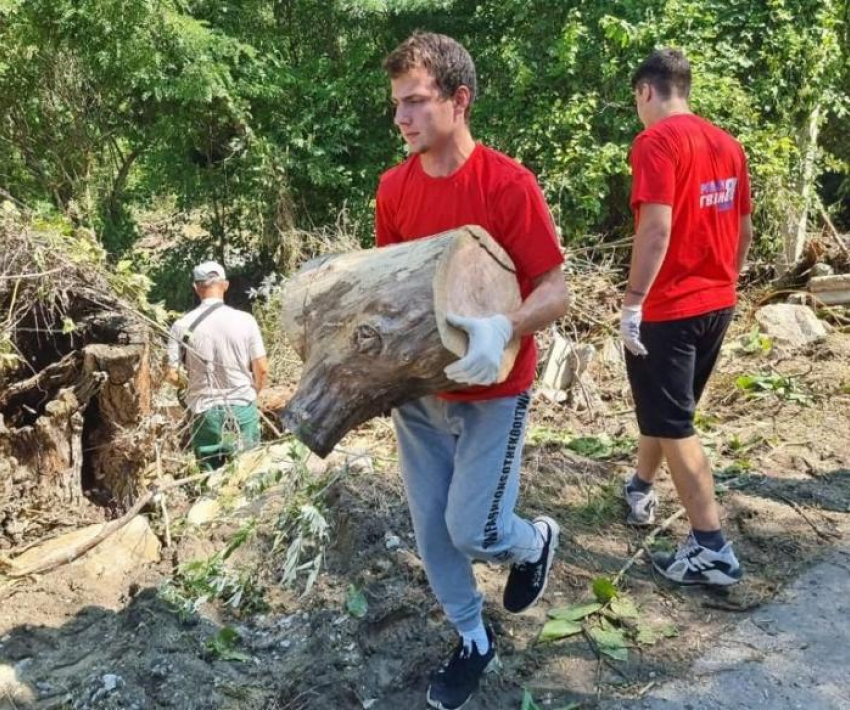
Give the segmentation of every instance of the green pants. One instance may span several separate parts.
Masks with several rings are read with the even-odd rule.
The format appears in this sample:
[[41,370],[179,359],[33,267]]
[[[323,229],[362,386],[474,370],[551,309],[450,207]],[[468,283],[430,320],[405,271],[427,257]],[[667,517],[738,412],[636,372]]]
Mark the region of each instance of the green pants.
[[247,405],[235,405],[217,406],[194,416],[192,430],[192,446],[202,470],[211,470],[221,467],[234,452],[249,449],[257,445],[260,439],[259,413],[255,402]]

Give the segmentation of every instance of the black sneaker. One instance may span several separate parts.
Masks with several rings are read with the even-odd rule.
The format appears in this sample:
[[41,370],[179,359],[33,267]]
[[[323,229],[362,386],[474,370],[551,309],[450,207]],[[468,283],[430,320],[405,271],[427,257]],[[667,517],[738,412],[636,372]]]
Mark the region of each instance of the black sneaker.
[[541,532],[545,541],[540,559],[533,563],[521,563],[512,565],[504,591],[503,598],[504,609],[512,613],[520,613],[535,605],[544,593],[558,544],[560,527],[554,520],[544,515],[534,519],[534,524]]
[[680,585],[730,586],[738,583],[743,578],[742,570],[729,541],[720,551],[714,551],[697,544],[692,532],[674,555],[657,553],[652,558],[653,566],[666,578]]
[[478,688],[483,674],[497,670],[500,665],[496,654],[495,639],[492,629],[488,626],[486,630],[490,646],[487,653],[481,655],[473,642],[471,650],[465,649],[462,638],[450,656],[432,676],[426,695],[428,705],[439,710],[457,710],[467,703]]

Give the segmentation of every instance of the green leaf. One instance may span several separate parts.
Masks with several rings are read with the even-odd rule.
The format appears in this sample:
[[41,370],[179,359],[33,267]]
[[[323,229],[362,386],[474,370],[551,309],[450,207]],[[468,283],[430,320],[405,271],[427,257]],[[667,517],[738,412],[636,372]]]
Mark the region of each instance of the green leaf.
[[638,617],[638,610],[633,600],[626,596],[620,595],[612,600],[609,607],[610,611],[616,616],[620,618],[626,618],[633,619]]
[[678,637],[679,633],[678,628],[673,624],[668,622],[660,625],[659,630],[662,635],[666,638]]
[[637,628],[637,633],[635,639],[638,644],[645,645],[653,645],[661,638],[670,638],[678,635],[678,630],[675,625],[668,623],[662,624],[639,624]]
[[355,585],[351,584],[348,589],[347,610],[351,616],[360,619],[364,618],[368,610],[368,603],[362,590],[358,589]]
[[591,602],[582,604],[575,604],[550,610],[547,615],[553,619],[577,621],[597,612],[602,608],[602,604],[598,602]]
[[568,448],[583,456],[590,458],[603,458],[609,456],[612,450],[612,443],[610,438],[607,434],[603,434],[597,437],[593,436],[577,437],[566,444]]
[[624,661],[628,660],[628,643],[623,630],[608,624],[604,626],[596,626],[589,629],[589,634],[596,644],[600,652],[616,660]]
[[582,631],[582,625],[575,621],[564,619],[554,619],[547,622],[542,629],[540,637],[540,641],[551,641],[560,639],[575,635]]
[[524,689],[521,710],[540,710],[538,705],[535,702],[532,695],[528,689]]
[[595,578],[592,584],[592,590],[594,595],[599,602],[604,604],[616,597],[618,592],[615,586],[611,580],[605,577]]
[[240,641],[240,637],[238,633],[230,627],[223,627],[216,636],[209,639],[206,644],[207,650],[216,658],[226,661],[235,661],[246,662],[251,660],[250,656],[235,649],[236,644]]
[[661,635],[656,628],[650,625],[644,625],[642,624],[637,626],[637,633],[635,639],[638,644],[643,645],[654,645],[660,637]]
[[76,332],[78,326],[70,317],[64,316],[62,320],[62,333],[67,335]]

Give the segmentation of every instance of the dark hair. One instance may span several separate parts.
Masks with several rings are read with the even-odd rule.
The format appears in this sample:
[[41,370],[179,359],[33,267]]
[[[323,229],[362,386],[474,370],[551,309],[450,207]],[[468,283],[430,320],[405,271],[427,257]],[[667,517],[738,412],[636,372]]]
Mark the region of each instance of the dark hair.
[[639,66],[632,76],[632,88],[637,89],[640,84],[647,83],[657,90],[663,99],[669,99],[674,90],[680,97],[687,98],[690,92],[691,80],[691,73],[690,64],[682,51],[670,48],[664,48],[653,51]]
[[458,42],[452,38],[442,34],[421,32],[415,32],[388,55],[382,66],[392,80],[416,68],[424,68],[433,76],[443,98],[451,98],[460,86],[466,86],[470,92],[470,106],[467,110],[467,118],[477,94],[477,85],[475,65],[468,51]]

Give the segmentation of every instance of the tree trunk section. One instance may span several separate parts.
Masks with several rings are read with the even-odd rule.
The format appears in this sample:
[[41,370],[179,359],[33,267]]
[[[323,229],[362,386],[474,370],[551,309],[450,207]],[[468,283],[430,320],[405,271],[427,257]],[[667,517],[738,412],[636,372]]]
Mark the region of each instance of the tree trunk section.
[[798,130],[797,143],[801,158],[800,173],[795,186],[796,202],[791,204],[782,230],[783,248],[777,268],[780,276],[790,272],[801,259],[806,245],[808,229],[809,213],[812,203],[815,186],[819,134],[821,121],[822,108],[819,103],[811,111],[804,126]]
[[[480,227],[468,226],[428,238],[382,248],[322,257],[309,262],[286,284],[282,317],[285,333],[305,365],[297,391],[281,414],[282,423],[317,454],[325,457],[350,429],[394,407],[422,396],[466,388],[446,378],[443,368],[466,353],[467,335],[445,322],[446,312],[470,316],[485,316],[512,311],[522,304],[515,269],[507,253]],[[520,347],[518,337],[509,342],[500,371],[499,382],[508,376]]]

